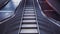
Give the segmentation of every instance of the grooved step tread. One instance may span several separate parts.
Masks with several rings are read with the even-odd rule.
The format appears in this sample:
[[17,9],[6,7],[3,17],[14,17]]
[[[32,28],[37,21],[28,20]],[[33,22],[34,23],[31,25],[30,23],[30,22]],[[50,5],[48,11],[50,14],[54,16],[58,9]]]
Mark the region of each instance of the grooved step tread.
[[37,18],[34,16],[28,16],[26,17],[22,17],[25,18]]
[[33,12],[25,12],[25,14],[36,14]]
[[26,10],[35,10],[33,9],[23,9]]
[[34,8],[32,7],[24,7],[27,8]]
[[37,29],[37,24],[22,24],[22,29]]
[[23,22],[36,22],[36,20],[23,20]]
[[19,33],[38,33],[37,29],[21,29],[21,32]]
[[36,15],[34,14],[23,14],[26,15]]
[[26,12],[35,12],[33,11],[23,11]]
[[23,24],[36,24],[36,22],[23,22]]
[[37,27],[37,24],[22,24],[22,27]]

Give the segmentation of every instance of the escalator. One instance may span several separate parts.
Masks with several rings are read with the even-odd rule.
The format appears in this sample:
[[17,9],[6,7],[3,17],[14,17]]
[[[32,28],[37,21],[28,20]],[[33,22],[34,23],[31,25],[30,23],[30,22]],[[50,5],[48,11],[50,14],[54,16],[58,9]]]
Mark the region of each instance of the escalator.
[[0,0],[0,9],[4,7],[10,0]]
[[[54,23],[53,19],[50,18],[46,16],[46,13],[44,13],[44,10],[48,10],[46,12],[49,14],[48,11],[52,12],[53,9],[48,5],[46,4],[45,0],[35,0],[34,3],[35,3],[35,7],[37,15],[37,18],[39,26],[40,34],[60,34],[59,31],[60,33],[60,23],[59,25],[60,22],[56,21]],[[36,3],[36,1],[37,1],[37,2]],[[52,13],[52,15],[53,15],[53,14]],[[51,15],[49,15],[49,16],[50,16]],[[55,17],[55,16],[54,15],[54,17]],[[50,19],[51,19],[51,20],[50,21]]]
[[6,1],[10,1],[5,5],[3,5],[5,6],[0,9],[0,21],[1,23],[0,24],[5,21],[12,18],[13,17],[14,17],[16,10],[18,6],[21,1],[22,0],[17,1],[19,0],[14,1],[16,0],[4,0],[0,1],[0,3],[4,4],[2,2]]
[[60,0],[46,0],[46,2],[57,12],[60,16]]
[[[16,3],[14,3],[14,5],[17,8],[16,10],[14,9],[14,11],[13,12],[16,12],[14,13],[16,15],[10,19],[3,21],[2,23],[0,22],[1,24],[0,24],[0,34],[18,34],[19,26],[20,26],[20,20],[21,20],[22,12],[23,12],[23,7],[25,2],[26,2],[23,0],[21,2],[19,1],[19,3],[16,5],[17,2]],[[6,12],[9,12],[9,10],[7,11]],[[8,8],[10,5],[8,5]],[[10,15],[10,14],[7,14],[7,15]],[[15,1],[15,0],[12,0]],[[10,3],[7,3],[10,4]],[[12,5],[13,5],[13,2]],[[17,6],[18,5],[18,7]],[[16,1],[17,1],[17,0]],[[23,2],[24,2],[24,3]],[[10,7],[11,8],[11,7]],[[13,8],[13,7],[12,7]],[[3,12],[3,11],[2,11]],[[5,13],[5,12],[4,12]],[[0,18],[1,18],[1,17]]]
[[0,25],[0,32],[1,30],[0,34],[60,34],[60,27],[53,23],[43,16],[41,12],[43,11],[38,7],[40,6],[41,7],[39,4],[38,6],[38,1],[36,0],[22,0],[20,4],[18,6],[16,10],[15,16],[12,18],[8,20],[1,24]]
[[50,6],[46,1],[47,0],[42,1],[44,0],[39,0],[39,4],[40,4],[43,11],[46,15],[47,16],[54,19],[58,21],[60,21],[59,17],[60,19],[60,15],[55,11],[57,10],[52,9],[54,8]]
[[57,11],[53,9],[46,1],[47,0],[39,0],[39,3],[41,7],[42,11],[49,19],[49,20],[55,22],[53,23],[57,25],[57,23],[59,27],[60,23],[60,15],[56,12]]
[[35,12],[33,1],[35,0],[30,0],[32,1],[28,0],[30,1],[26,2],[23,10],[24,11],[22,17],[22,19],[20,23],[21,23],[20,28],[20,34],[39,34],[39,29],[37,28],[39,28],[37,23],[36,16],[36,12],[35,14],[36,10]]

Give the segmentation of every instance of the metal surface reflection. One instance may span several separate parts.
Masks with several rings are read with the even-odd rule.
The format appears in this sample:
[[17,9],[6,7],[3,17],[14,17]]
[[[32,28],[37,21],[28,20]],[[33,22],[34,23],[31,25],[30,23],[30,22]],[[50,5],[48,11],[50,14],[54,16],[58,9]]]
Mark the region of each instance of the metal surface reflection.
[[21,0],[11,0],[5,7],[0,10],[0,21],[9,17],[13,15],[16,8],[19,4]]

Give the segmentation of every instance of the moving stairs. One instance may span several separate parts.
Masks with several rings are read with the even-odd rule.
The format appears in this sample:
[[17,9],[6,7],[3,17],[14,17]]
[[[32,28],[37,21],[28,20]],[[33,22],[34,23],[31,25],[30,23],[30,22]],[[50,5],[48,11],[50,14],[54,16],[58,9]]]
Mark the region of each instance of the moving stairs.
[[38,28],[37,25],[38,27],[37,23],[36,18],[36,13],[35,13],[33,5],[32,6],[28,5],[30,6],[25,5],[27,6],[24,8],[24,11],[22,23],[21,27],[20,34],[38,34]]

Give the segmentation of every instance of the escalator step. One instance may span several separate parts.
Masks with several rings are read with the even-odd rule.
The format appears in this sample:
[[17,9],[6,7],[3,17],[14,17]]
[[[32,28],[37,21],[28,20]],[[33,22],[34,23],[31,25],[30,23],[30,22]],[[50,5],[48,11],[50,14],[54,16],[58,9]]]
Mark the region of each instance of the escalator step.
[[36,15],[34,14],[23,14],[26,15]]
[[37,24],[22,24],[22,28],[25,29],[36,29],[37,28]]
[[33,9],[23,9],[26,10],[35,10]]
[[20,34],[38,34],[38,33],[37,29],[21,29],[21,30]]
[[36,20],[23,20],[23,22],[36,22]]
[[22,17],[25,18],[37,18],[34,16],[28,16],[26,17]]
[[35,12],[33,11],[23,11],[26,12]]

